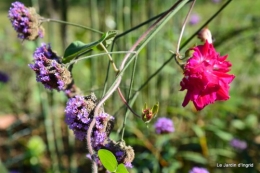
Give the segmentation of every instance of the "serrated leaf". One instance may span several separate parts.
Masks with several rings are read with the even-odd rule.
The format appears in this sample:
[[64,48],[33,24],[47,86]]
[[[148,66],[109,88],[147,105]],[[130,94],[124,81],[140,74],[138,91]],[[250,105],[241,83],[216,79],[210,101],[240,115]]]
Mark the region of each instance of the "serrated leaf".
[[112,152],[108,150],[104,149],[100,149],[98,152],[98,155],[100,160],[102,164],[108,171],[112,172],[116,171],[117,167],[117,163],[118,165],[116,158]]
[[117,168],[116,173],[129,173],[124,164],[122,163],[120,164],[119,164]]

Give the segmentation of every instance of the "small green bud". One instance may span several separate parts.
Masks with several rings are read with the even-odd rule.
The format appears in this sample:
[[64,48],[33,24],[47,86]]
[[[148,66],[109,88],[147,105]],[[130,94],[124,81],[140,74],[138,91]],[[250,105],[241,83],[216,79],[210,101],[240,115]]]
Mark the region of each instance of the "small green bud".
[[194,52],[194,50],[188,49],[185,53],[185,58],[189,58],[192,57],[192,56]]
[[145,102],[144,107],[142,110],[142,119],[145,123],[149,123],[156,115],[158,113],[159,107],[159,103],[155,104],[152,108],[153,109],[150,109],[148,108],[146,103]]
[[152,113],[154,114],[154,118],[156,116],[159,110],[159,102],[152,107]]

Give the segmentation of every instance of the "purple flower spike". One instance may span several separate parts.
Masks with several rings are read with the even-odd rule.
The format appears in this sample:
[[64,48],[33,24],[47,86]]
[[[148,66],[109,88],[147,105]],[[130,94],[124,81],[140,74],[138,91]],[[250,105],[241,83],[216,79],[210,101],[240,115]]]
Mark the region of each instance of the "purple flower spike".
[[72,80],[70,72],[59,62],[59,58],[52,50],[50,46],[44,43],[39,47],[38,47],[34,53],[34,57],[35,63],[33,64],[29,64],[29,67],[36,72],[36,79],[37,81],[42,83],[46,88],[51,89],[57,89],[58,91],[62,90],[66,90],[68,87],[72,82]]
[[188,172],[191,173],[209,173],[207,169],[199,167],[194,167]]
[[85,139],[86,133],[87,135],[87,130],[91,121],[91,120],[89,117],[89,113],[87,110],[87,104],[83,96],[76,96],[73,98],[69,99],[66,106],[65,111],[66,112],[65,119],[66,124],[70,127],[69,128],[73,130],[75,135],[77,139],[81,140]]
[[189,22],[190,25],[196,25],[200,20],[200,16],[197,14],[191,14]]
[[21,2],[15,1],[17,2],[12,3],[9,11],[8,16],[11,22],[13,27],[16,31],[18,34],[18,38],[22,39],[23,40],[25,39],[30,40],[34,40],[38,37],[40,37],[42,38],[44,34],[44,30],[42,26],[40,26],[41,24],[40,17],[36,12],[34,8],[28,8],[21,3]]
[[169,133],[174,132],[175,128],[174,130],[174,126],[172,120],[168,118],[162,117],[164,118],[159,118],[154,125],[155,129],[157,134],[165,134]]
[[233,138],[230,142],[230,145],[234,148],[238,150],[243,150],[247,148],[247,143],[244,141],[234,138],[234,140]]

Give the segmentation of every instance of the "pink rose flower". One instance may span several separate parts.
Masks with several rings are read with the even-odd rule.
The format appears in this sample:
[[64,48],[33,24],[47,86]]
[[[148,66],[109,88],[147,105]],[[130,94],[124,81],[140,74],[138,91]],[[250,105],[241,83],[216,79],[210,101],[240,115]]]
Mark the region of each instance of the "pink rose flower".
[[189,101],[193,101],[194,104],[197,110],[201,110],[207,105],[219,100],[221,101],[230,99],[229,90],[230,86],[229,85],[235,77],[234,75],[226,74],[229,72],[232,65],[229,61],[225,61],[228,56],[221,56],[217,51],[216,53],[214,46],[206,41],[204,45],[200,45],[190,49],[194,51],[192,55],[188,60],[184,68],[184,77],[180,83],[181,87],[181,91],[188,89],[184,100],[182,104],[183,108],[187,105]]

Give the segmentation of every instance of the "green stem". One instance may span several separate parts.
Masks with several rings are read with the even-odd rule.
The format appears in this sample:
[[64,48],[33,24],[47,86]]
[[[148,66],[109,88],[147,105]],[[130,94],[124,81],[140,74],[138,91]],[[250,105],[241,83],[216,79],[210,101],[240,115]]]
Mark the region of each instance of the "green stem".
[[[137,62],[137,56],[134,60],[133,70],[132,72],[130,84],[128,95],[128,99],[127,101],[129,104],[131,92],[133,87],[133,83],[135,75],[135,73]],[[127,113],[125,114],[122,128],[121,140],[123,140],[125,128],[126,122],[129,112],[125,112]]]
[[[175,58],[176,55],[174,53],[170,58],[165,61],[161,66],[140,86],[135,94],[135,95],[132,96],[131,99],[135,97],[137,93],[143,89],[149,82],[149,81],[161,71],[173,58]],[[199,31],[207,25],[209,24],[209,22],[213,20],[217,15],[218,14],[233,0],[230,0],[222,6],[209,20],[204,23],[206,24],[203,24],[201,28],[190,37],[186,42],[181,45],[180,50],[182,50],[185,46],[186,45],[192,40],[192,38],[196,36]]]
[[55,19],[42,19],[42,22],[53,22],[58,23],[65,24],[81,28],[92,31],[99,34],[103,34],[103,32],[93,29],[92,28],[81,25],[74,23],[63,21]]
[[141,116],[140,116],[131,108],[132,107],[128,105],[128,103],[124,97],[122,93],[120,88],[118,86],[117,90],[119,94],[120,97],[129,110],[136,116],[139,118],[141,118]]
[[119,54],[130,53],[135,54],[138,52],[132,51],[133,52],[125,51],[115,51],[117,52],[113,52],[101,53],[92,55],[83,57],[81,58],[79,58],[75,60],[69,61],[71,62],[65,65],[69,66],[79,61],[95,57],[109,54]]
[[196,1],[197,0],[193,0],[192,4],[190,8],[186,17],[182,26],[181,32],[178,40],[176,54],[178,55],[175,57],[178,57],[179,53],[179,49],[181,40],[184,32],[187,21],[193,8]]
[[[151,26],[148,29],[145,33],[141,35],[141,36],[135,43],[130,50],[130,52],[135,51],[135,50],[139,53],[142,49],[155,35],[166,23],[170,18],[188,2],[188,0],[179,0],[163,15]],[[87,144],[89,152],[92,156],[95,153],[91,144],[91,136],[93,128],[96,122],[95,118],[97,117],[101,109],[100,109],[104,103],[114,92],[119,86],[121,82],[123,74],[124,70],[125,71],[132,61],[136,56],[136,55],[131,56],[131,53],[127,53],[123,60],[119,69],[120,71],[112,85],[102,99],[100,100],[95,109],[93,119],[89,126],[87,133]],[[92,163],[95,164],[95,162]]]
[[228,0],[217,12],[202,25],[194,34],[181,45],[180,50],[182,50],[195,36],[205,27],[219,14],[223,9],[224,11],[224,8],[233,0]]
[[[118,135],[119,134],[121,130],[122,131],[121,134],[121,141],[123,141],[124,134],[125,130],[126,121],[128,116],[130,112],[130,110],[128,109],[125,115],[123,124],[121,128],[119,129],[122,129],[118,131]],[[133,104],[135,101],[137,97],[139,92],[137,92],[131,100],[130,102],[129,100],[129,106],[133,106]]]
[[115,72],[118,72],[118,70],[110,54],[106,48],[103,44],[104,43],[100,43],[100,45],[107,54],[109,58],[110,62],[111,62]]
[[110,68],[110,61],[108,61],[107,67],[106,76],[105,80],[104,85],[102,96],[103,98],[104,96],[105,95],[108,83],[108,80]]

